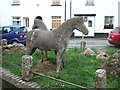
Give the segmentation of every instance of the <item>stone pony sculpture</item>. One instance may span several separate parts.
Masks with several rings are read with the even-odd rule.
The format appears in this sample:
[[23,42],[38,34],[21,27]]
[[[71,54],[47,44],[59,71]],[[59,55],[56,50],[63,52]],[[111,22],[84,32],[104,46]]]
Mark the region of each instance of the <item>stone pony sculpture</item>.
[[63,70],[63,65],[64,65],[63,61],[63,57],[67,46],[68,44],[69,39],[70,41],[70,37],[73,31],[74,30],[76,29],[81,32],[85,35],[88,35],[88,31],[89,32],[85,25],[83,21],[83,17],[74,17],[70,19],[69,19],[65,22],[60,25],[56,30],[51,31],[47,31],[36,29],[33,30],[27,33],[26,49],[26,54],[28,55],[32,55],[35,51],[37,48],[41,50],[47,51],[51,51],[52,50],[56,51],[57,66],[56,71],[57,72],[59,72],[62,68]]
[[[46,26],[42,20],[43,20],[41,16],[36,16],[34,20],[34,23],[32,27],[32,31],[34,29],[45,30],[43,31],[48,31],[47,27]],[[44,60],[44,53],[42,49],[41,51],[41,62],[45,61]],[[48,60],[48,58],[47,51],[45,51],[46,60]]]
[[32,29],[34,29],[39,28],[39,29],[47,31],[48,30],[46,26],[42,20],[42,17],[40,16],[36,16],[34,20],[34,25],[33,23]]

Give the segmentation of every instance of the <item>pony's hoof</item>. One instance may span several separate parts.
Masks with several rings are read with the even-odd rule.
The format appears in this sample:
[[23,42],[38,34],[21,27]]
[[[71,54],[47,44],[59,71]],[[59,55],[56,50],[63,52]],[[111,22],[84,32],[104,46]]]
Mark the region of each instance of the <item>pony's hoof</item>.
[[44,60],[39,60],[39,62],[38,63],[44,62],[42,61]]
[[49,61],[49,58],[46,58],[45,61]]
[[58,69],[56,69],[57,74],[60,70]]

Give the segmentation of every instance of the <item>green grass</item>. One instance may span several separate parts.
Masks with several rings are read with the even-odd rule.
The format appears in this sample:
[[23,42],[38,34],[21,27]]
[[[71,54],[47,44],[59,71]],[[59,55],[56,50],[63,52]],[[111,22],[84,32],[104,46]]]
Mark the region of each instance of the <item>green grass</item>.
[[111,49],[107,49],[103,51],[110,55],[114,55],[112,54],[116,53],[116,51],[120,48],[109,48]]
[[[83,52],[81,51],[83,50],[74,48],[75,49],[70,49],[66,51],[65,56],[65,58],[64,58],[66,62],[65,67],[63,71],[59,73],[48,73],[49,76],[52,76],[56,78],[64,80],[70,82],[80,85],[85,86],[83,87],[93,88],[94,86],[95,75],[95,71],[100,68],[101,68],[101,65],[105,62],[101,60],[96,60],[95,56],[86,56],[80,53]],[[6,54],[3,55],[3,64],[2,64],[4,68],[8,69],[12,72],[20,76],[21,76],[21,71],[20,69],[9,64],[4,61],[5,60],[9,61],[18,65],[21,66],[21,58],[25,53],[24,51],[22,52],[16,52],[16,53],[12,55]],[[32,80],[37,82],[38,83],[43,87],[50,88],[75,88],[75,87],[67,85],[61,84],[63,83],[59,83],[56,81],[51,80],[38,76],[39,75],[34,75],[32,79]],[[118,86],[118,81],[119,77],[115,76],[108,76],[107,79],[107,87],[110,88],[117,88]],[[37,65],[40,59],[41,55],[40,56],[40,51],[36,51],[33,55],[33,64],[34,66]],[[50,52],[48,53],[50,61],[52,64],[56,64],[56,58],[54,52]],[[114,54],[118,49],[114,48],[110,49],[104,51],[110,55]]]

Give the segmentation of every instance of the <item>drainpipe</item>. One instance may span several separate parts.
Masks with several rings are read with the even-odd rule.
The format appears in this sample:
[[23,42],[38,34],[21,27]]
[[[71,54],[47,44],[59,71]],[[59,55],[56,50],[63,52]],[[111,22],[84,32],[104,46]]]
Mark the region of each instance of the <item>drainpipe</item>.
[[118,3],[118,26],[120,26],[120,0]]
[[70,17],[71,19],[72,11],[72,0],[70,0]]
[[66,0],[65,1],[65,22],[66,20]]

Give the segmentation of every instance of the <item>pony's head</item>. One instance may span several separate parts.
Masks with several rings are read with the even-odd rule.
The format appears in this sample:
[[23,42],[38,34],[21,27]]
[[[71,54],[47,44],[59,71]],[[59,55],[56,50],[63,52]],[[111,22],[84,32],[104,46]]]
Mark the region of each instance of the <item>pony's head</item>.
[[79,16],[78,17],[74,17],[75,21],[74,29],[76,29],[84,34],[84,35],[88,35],[89,32],[87,28],[84,23],[83,18],[84,17]]
[[42,17],[40,16],[36,16],[34,20],[34,23],[32,29],[34,29],[39,28],[43,30],[47,30],[47,28],[43,21],[42,22]]
[[42,17],[40,16],[36,16],[35,19],[39,19],[42,20]]

